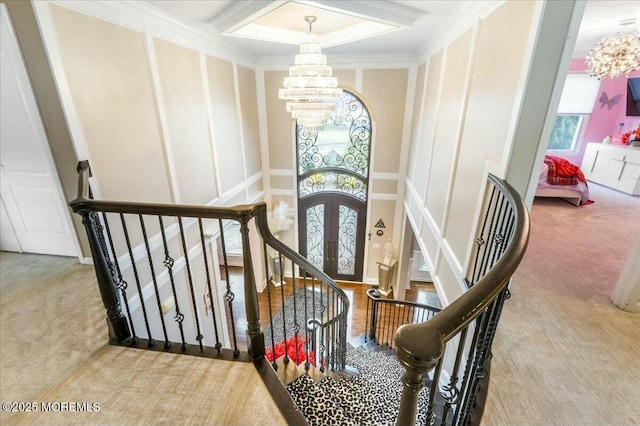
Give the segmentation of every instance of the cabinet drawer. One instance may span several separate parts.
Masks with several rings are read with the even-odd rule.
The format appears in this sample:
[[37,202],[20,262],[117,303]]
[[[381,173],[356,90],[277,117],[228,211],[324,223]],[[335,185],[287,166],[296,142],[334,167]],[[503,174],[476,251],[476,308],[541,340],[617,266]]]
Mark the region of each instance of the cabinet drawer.
[[626,154],[626,161],[632,163],[640,165],[640,148],[628,148]]
[[640,179],[640,164],[638,164],[630,162],[625,162],[622,171],[622,176],[637,180]]
[[601,157],[613,160],[619,161],[623,161],[626,157],[627,153],[625,149],[612,149],[608,147],[604,149],[601,149],[599,153],[599,157]]
[[615,186],[612,187],[622,192],[633,195],[640,195],[640,181],[623,176],[622,176]]

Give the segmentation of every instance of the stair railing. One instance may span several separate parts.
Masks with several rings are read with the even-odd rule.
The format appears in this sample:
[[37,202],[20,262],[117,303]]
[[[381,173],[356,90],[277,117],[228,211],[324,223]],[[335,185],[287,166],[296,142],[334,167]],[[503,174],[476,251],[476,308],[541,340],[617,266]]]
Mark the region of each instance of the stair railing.
[[[466,280],[468,290],[427,322],[420,324],[403,325],[395,333],[396,350],[399,361],[406,369],[403,379],[403,389],[397,421],[397,425],[414,425],[418,414],[428,424],[469,424],[481,383],[488,373],[488,363],[491,357],[491,347],[505,299],[509,296],[508,283],[524,255],[529,238],[529,215],[524,203],[514,188],[505,181],[489,175],[481,222],[478,227],[476,244],[469,271],[471,278]],[[425,379],[428,373],[433,375],[427,402],[424,407],[424,412],[417,413],[420,391],[425,385]],[[440,383],[443,370],[448,370],[450,379],[447,384]],[[445,356],[445,352],[450,352],[456,356]]]
[[365,325],[366,329],[364,337],[364,342],[373,341],[380,345],[387,345],[391,348],[395,348],[395,343],[393,337],[395,332],[401,325],[422,323],[430,319],[442,309],[426,304],[414,302],[380,298],[380,293],[374,288],[366,290],[367,298],[367,304]]
[[[347,348],[347,321],[349,306],[349,300],[345,293],[329,276],[309,262],[301,255],[273,236],[269,230],[266,215],[256,215],[256,225],[264,241],[264,259],[266,271],[271,266],[271,277],[277,285],[267,285],[266,290],[267,298],[271,301],[270,306],[279,308],[279,313],[292,320],[281,325],[270,322],[269,329],[265,331],[267,350],[274,354],[278,353],[277,344],[282,342],[279,337],[285,336],[283,362],[288,363],[292,357],[296,364],[303,364],[307,370],[312,365],[318,367],[322,372],[326,369],[340,370],[345,368]],[[276,355],[270,358],[274,369],[278,368]],[[304,339],[307,344],[303,346],[299,345],[300,339]],[[292,341],[292,349],[286,340]]]
[[[242,361],[257,360],[265,357],[265,329],[281,329],[283,337],[294,336],[302,343],[297,350],[306,352],[307,362],[331,368],[344,368],[346,353],[346,321],[349,305],[347,296],[334,281],[272,235],[268,228],[266,203],[259,203],[229,207],[216,207],[173,204],[94,200],[89,186],[90,168],[86,160],[78,164],[79,181],[77,198],[69,203],[75,213],[81,215],[89,241],[99,289],[106,312],[110,343],[169,352]],[[268,271],[267,249],[276,251],[281,271],[285,272],[285,265],[291,265],[292,278],[280,276],[279,299],[273,285],[268,283],[264,294],[258,294],[249,235],[249,222],[254,218],[257,229],[264,242],[265,256],[265,271]],[[243,289],[236,289],[229,266],[224,233],[230,220],[239,222],[242,246]],[[309,313],[308,317],[337,324],[332,335],[326,337],[320,351],[312,360],[305,333],[300,312]],[[311,297],[318,296],[319,303],[302,311],[291,308],[283,298],[300,290],[312,289]],[[246,326],[246,339],[239,338],[239,320],[241,310],[245,310]],[[276,326],[274,321],[279,310],[286,314]],[[269,313],[261,322],[260,306]],[[302,299],[292,297],[293,305]]]

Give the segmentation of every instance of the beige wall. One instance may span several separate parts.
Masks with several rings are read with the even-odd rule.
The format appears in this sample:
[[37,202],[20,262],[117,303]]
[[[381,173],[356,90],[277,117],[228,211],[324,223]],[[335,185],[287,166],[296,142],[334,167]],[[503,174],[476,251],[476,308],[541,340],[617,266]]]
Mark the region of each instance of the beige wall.
[[154,98],[142,34],[53,4],[51,9],[56,25],[64,67],[76,111],[81,123],[90,158],[91,167],[103,198],[111,199],[166,202],[171,201],[171,193],[164,158],[160,131],[157,119]]
[[257,106],[257,98],[256,75],[254,70],[243,66],[238,66],[238,80],[241,110],[243,138],[245,153],[247,178],[261,171],[261,150],[259,136],[259,128]]
[[[205,204],[217,197],[213,159],[208,128],[205,95],[201,74],[199,56],[197,52],[166,41],[155,39],[154,42],[163,104],[167,123],[170,152],[178,185],[179,197],[173,197],[178,201],[190,204]],[[192,177],[198,175],[198,180]]]
[[235,85],[230,83],[234,81],[233,63],[227,61],[207,56],[207,74],[209,86],[209,93],[211,108],[211,114],[213,122],[213,136],[216,152],[220,154],[220,158],[218,162],[221,192],[228,191],[243,180],[243,153],[239,122],[237,112],[237,105]]
[[417,139],[412,134],[410,151],[415,157],[408,179],[410,185],[404,200],[420,246],[433,270],[432,275],[441,296],[446,304],[460,294],[468,254],[473,241],[479,206],[486,184],[487,173],[506,169],[508,158],[504,158],[504,153],[513,142],[509,136],[517,117],[514,113],[521,101],[531,48],[530,37],[532,27],[537,24],[539,10],[534,1],[508,1],[478,23],[477,27],[467,30],[428,59],[426,83],[424,90],[421,121]]
[[[271,203],[283,198],[295,206],[295,172],[293,123],[277,93],[286,72],[284,68],[266,71],[237,61],[227,52],[218,52],[166,32],[160,37],[140,29],[139,25],[120,25],[43,1],[35,9],[52,11],[51,32],[44,36],[47,45],[53,45],[52,63],[61,65],[56,74],[78,153],[89,153],[102,197],[157,201],[234,202],[261,197],[263,189]],[[369,232],[381,213],[387,216],[385,236],[394,235],[394,252],[398,253],[400,229],[394,229],[402,220],[404,202],[421,245],[434,269],[446,261],[446,268],[433,274],[446,288],[459,282],[472,238],[476,212],[487,172],[496,164],[506,167],[511,135],[532,44],[530,40],[541,7],[534,1],[509,1],[438,49],[418,64],[390,64],[381,57],[380,65],[342,65],[334,71],[342,86],[352,89],[366,101],[375,120],[374,149],[371,172]],[[376,280],[371,267],[380,256],[368,241],[365,280]],[[291,246],[298,247],[293,229],[284,237]],[[409,174],[407,196],[403,201],[405,172]],[[187,115],[193,126],[187,126],[179,117]],[[186,166],[195,156],[197,160],[191,170]],[[53,151],[62,157],[65,148]],[[45,13],[38,17],[43,22],[48,19]],[[269,156],[263,165],[262,153]],[[149,173],[133,173],[141,168]],[[193,114],[186,110],[193,105]]]
[[[63,99],[72,117],[77,117],[75,140],[76,150],[88,154],[101,197],[108,199],[188,203],[197,204],[224,204],[231,198],[245,202],[262,196],[262,188],[251,177],[261,172],[256,78],[254,69],[212,55],[209,51],[188,46],[188,41],[167,34],[160,37],[151,37],[143,32],[58,5],[39,6],[51,11],[52,34],[47,40],[54,55],[57,51],[64,75],[58,75],[61,87],[69,87],[69,97]],[[41,18],[48,18],[44,11]]]
[[268,71],[264,73],[264,86],[266,105],[266,113],[268,133],[267,143],[269,152],[269,169],[281,169],[292,170],[295,166],[293,152],[292,130],[293,122],[290,115],[285,109],[285,101],[278,99],[278,89],[282,87],[283,81],[287,73],[283,71]]
[[[404,177],[404,171],[400,170],[402,146],[405,135],[405,106],[409,81],[409,66],[394,69],[382,68],[378,69],[372,68],[334,69],[334,74],[338,79],[340,86],[352,91],[364,101],[375,123],[373,153],[370,166],[369,197],[370,212],[367,231],[375,235],[374,223],[383,215],[386,226],[382,247],[389,237],[394,237],[394,254],[398,253],[399,236],[394,228],[397,217],[401,212],[402,198],[398,192]],[[295,138],[291,116],[285,109],[285,102],[277,98],[277,94],[287,73],[279,70],[264,71],[265,105],[268,132],[269,168],[275,173],[269,177],[271,197],[267,197],[268,205],[275,205],[280,197],[286,196],[290,206],[296,204],[295,174]],[[366,239],[364,281],[371,283],[377,283],[376,261],[383,259],[381,248],[374,248],[373,243],[380,243],[379,238]],[[286,238],[295,248],[299,245],[290,231]],[[356,78],[357,73],[362,77],[359,83]],[[331,61],[330,54],[327,62]]]
[[374,152],[373,172],[398,173],[399,169],[404,119],[405,104],[408,80],[408,69],[390,69],[373,70],[369,69],[364,71],[362,94],[368,99],[371,115],[375,118],[376,130]]

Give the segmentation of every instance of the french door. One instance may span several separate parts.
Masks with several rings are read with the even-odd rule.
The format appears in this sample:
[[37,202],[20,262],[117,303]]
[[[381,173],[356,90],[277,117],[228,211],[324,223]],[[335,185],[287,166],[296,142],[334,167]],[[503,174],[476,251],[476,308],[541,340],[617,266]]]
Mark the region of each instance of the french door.
[[351,92],[344,90],[342,96],[337,102],[330,120],[317,130],[309,130],[298,126],[296,139],[297,157],[299,245],[300,252],[313,264],[334,279],[352,281],[362,281],[364,260],[365,233],[368,192],[369,158],[372,130],[369,112],[363,102]]
[[362,281],[362,276],[365,238],[366,204],[347,196],[336,194],[321,194],[304,199],[299,206],[302,215],[299,224],[299,234],[305,236],[300,242],[300,250],[312,264],[325,272],[334,279],[352,281]]

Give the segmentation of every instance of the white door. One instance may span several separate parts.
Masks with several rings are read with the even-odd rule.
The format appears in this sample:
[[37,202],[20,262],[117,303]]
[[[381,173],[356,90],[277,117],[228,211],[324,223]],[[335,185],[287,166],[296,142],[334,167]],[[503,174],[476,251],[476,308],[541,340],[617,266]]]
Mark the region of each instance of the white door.
[[14,234],[0,239],[0,250],[6,250],[70,256],[78,256],[77,241],[70,220],[70,216],[63,196],[45,134],[24,64],[4,5],[0,5],[0,32],[1,47],[0,68],[0,192],[2,203],[1,230],[13,230]]

